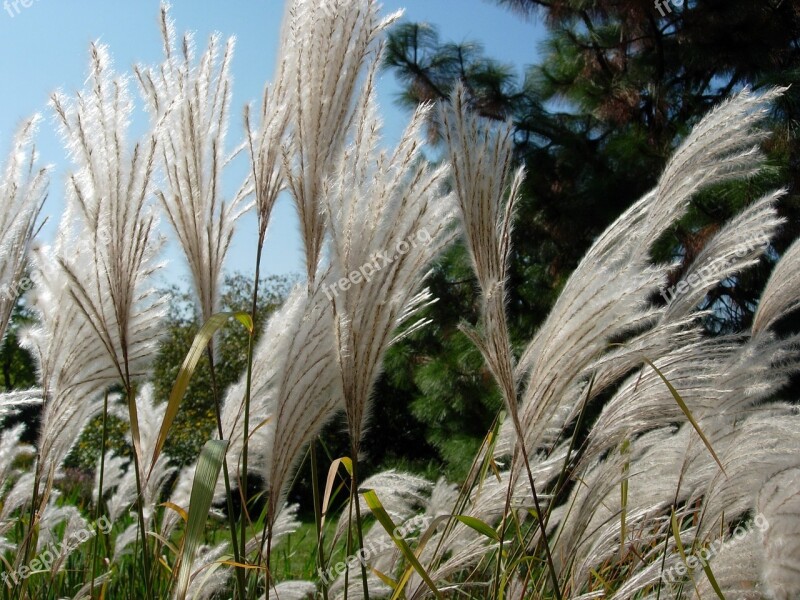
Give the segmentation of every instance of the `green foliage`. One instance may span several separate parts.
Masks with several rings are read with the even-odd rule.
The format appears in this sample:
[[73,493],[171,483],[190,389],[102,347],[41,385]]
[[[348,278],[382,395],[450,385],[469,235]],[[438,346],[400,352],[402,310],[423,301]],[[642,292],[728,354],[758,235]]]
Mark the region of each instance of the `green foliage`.
[[[36,366],[30,352],[20,346],[20,334],[24,328],[34,324],[34,316],[31,310],[27,307],[23,298],[19,298],[12,313],[5,337],[0,348],[0,368],[2,368],[2,383],[4,391],[19,390],[37,387]],[[30,443],[36,440],[38,424],[39,407],[33,406],[21,409],[17,415],[13,415],[6,419],[3,426],[10,427],[20,422],[24,422],[28,424],[23,434],[23,440]]]

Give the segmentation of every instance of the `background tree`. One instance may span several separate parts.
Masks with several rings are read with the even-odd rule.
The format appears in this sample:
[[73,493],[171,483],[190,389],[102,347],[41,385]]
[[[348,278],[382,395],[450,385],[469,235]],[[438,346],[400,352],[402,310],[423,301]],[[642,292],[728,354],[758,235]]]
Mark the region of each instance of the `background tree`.
[[[511,67],[487,57],[478,43],[456,44],[441,40],[433,25],[401,22],[390,35],[385,64],[405,86],[399,102],[405,106],[446,99],[458,81],[470,92],[474,109],[489,119],[513,121],[518,160],[527,166],[527,177],[517,216],[509,286],[509,312],[512,340],[529,339],[590,242],[636,199],[654,186],[670,153],[701,116],[735,90],[796,83],[800,53],[800,2],[793,0],[755,3],[744,0],[688,0],[679,7],[664,0],[501,0],[497,2],[527,18],[544,18],[547,28],[539,63],[528,67],[520,81]],[[464,264],[464,249],[454,248],[430,281],[442,303],[432,309],[432,331],[408,340],[394,352],[414,360],[387,362],[388,398],[411,398],[412,416],[424,425],[427,439],[457,479],[466,466],[457,457],[472,455],[499,405],[481,361],[457,329],[458,321],[476,322],[475,284]],[[772,117],[773,136],[764,143],[772,167],[760,177],[697,196],[686,218],[670,231],[655,248],[656,258],[677,262],[670,285],[682,279],[682,271],[720,225],[747,203],[769,188],[787,184],[788,192],[779,209],[788,222],[769,255],[774,260],[797,235],[800,224],[798,123],[800,96],[795,85],[782,99]],[[748,325],[769,268],[765,264],[724,282],[707,297],[704,303],[713,310],[706,323],[710,332],[737,331]],[[430,123],[431,140],[438,140],[437,123]],[[389,402],[378,410],[397,411]]]
[[[37,384],[35,363],[29,351],[21,347],[19,338],[21,329],[34,322],[34,316],[22,297],[18,298],[13,310],[0,351],[0,365],[2,369],[2,385],[5,392],[34,388]],[[21,439],[27,443],[31,443],[36,440],[38,432],[38,425],[39,407],[35,405],[21,408],[17,414],[9,416],[6,420],[6,428],[21,422],[29,423],[25,429]]]

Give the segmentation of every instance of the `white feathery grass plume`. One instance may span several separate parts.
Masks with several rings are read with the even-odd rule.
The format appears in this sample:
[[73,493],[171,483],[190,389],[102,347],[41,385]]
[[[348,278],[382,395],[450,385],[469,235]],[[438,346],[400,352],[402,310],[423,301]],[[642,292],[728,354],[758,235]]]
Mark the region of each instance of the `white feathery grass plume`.
[[114,551],[112,557],[112,562],[118,563],[127,555],[133,553],[133,546],[139,538],[140,532],[138,523],[134,522],[128,526],[125,530],[114,538]]
[[[129,149],[127,135],[132,108],[127,78],[114,76],[107,47],[92,43],[87,89],[71,99],[58,92],[50,100],[61,134],[76,170],[67,178],[66,209],[59,226],[59,246],[56,254],[57,272],[41,277],[49,280],[50,298],[68,296],[66,302],[46,309],[58,313],[47,327],[40,346],[41,362],[54,362],[57,369],[41,369],[44,377],[57,379],[49,384],[54,393],[46,404],[40,451],[72,428],[74,435],[63,444],[69,450],[87,419],[100,409],[97,394],[114,382],[124,388],[131,423],[137,484],[144,479],[135,397],[137,384],[146,377],[157,348],[167,299],[152,288],[152,277],[159,267],[155,259],[162,242],[155,235],[156,217],[150,204],[157,145],[157,131],[151,131]],[[81,390],[60,379],[65,377],[80,378],[88,375],[61,365],[65,358],[54,353],[58,343],[51,333],[69,311],[78,314],[65,325],[64,337],[85,364],[87,352],[96,358],[90,365],[95,372],[93,377],[76,381],[87,389]],[[50,478],[66,452],[61,451],[38,465],[37,475],[44,473]],[[145,536],[144,510],[138,510],[141,539]],[[80,333],[91,339],[84,348],[72,333]],[[142,558],[147,571],[147,556]]]
[[[426,505],[433,485],[423,478],[391,469],[374,475],[359,483],[361,488],[375,491],[388,515],[396,523],[403,523],[410,519],[422,508]],[[334,539],[338,539],[346,530],[348,523],[348,511],[344,510],[339,518]],[[359,497],[360,507],[362,514],[368,514],[369,508],[363,497]]]
[[[105,453],[103,469],[103,498],[105,499],[108,493],[126,485],[127,474],[132,474],[131,461],[115,454],[111,449]],[[118,501],[123,500],[123,496],[119,494],[114,494],[106,502],[107,513],[111,521],[116,521],[130,505],[128,504],[117,504]],[[99,459],[95,471],[93,491],[93,502],[97,505],[99,498],[100,476],[101,472]]]
[[[56,528],[62,523],[74,520],[85,526],[87,524],[76,507],[66,504],[58,507],[55,502],[51,501],[45,508],[42,514],[40,522],[41,531],[37,543],[37,551],[40,551],[49,546],[58,543],[59,536]],[[53,500],[59,494],[53,493]]]
[[230,552],[229,542],[225,542],[212,546],[202,546],[198,548],[193,564],[194,569],[194,576],[191,580],[185,597],[200,600],[211,600],[224,590],[229,580],[229,575],[224,568],[220,566],[220,561],[224,560]]
[[258,222],[258,248],[262,247],[273,208],[279,195],[286,185],[284,176],[283,149],[289,118],[289,106],[287,102],[288,91],[285,79],[285,69],[281,64],[274,82],[266,86],[262,98],[258,125],[252,123],[250,104],[245,107],[244,117],[251,171]]
[[[363,547],[353,555],[357,560],[342,561],[347,570],[340,573],[343,569],[336,564],[330,564],[324,576],[329,582],[329,594],[338,599],[344,597],[345,587],[345,579],[348,579],[347,598],[363,598],[363,591],[362,583],[358,575],[362,558],[368,568],[368,586],[370,598],[390,597],[393,589],[375,573],[381,573],[391,575],[398,572],[402,556],[394,540],[380,523],[376,523],[363,534]],[[419,513],[408,519],[392,519],[396,526],[395,532],[412,547],[418,542],[432,520],[428,515]],[[331,585],[330,580],[338,574],[340,574]],[[331,543],[336,544],[335,538]],[[384,495],[378,495],[383,499]]]
[[744,514],[753,508],[755,497],[771,478],[788,469],[797,466],[798,462],[794,454],[800,442],[800,417],[796,411],[779,405],[776,410],[766,407],[749,416],[726,437],[718,441],[720,458],[725,466],[727,475],[717,472],[698,484],[693,492],[690,502],[702,497],[703,507],[702,533],[712,531],[724,520],[730,521]]
[[[715,440],[714,445],[727,471],[724,476],[689,424],[684,424],[676,435],[667,429],[646,434],[630,443],[627,503],[629,533],[635,529],[634,514],[639,514],[656,524],[661,520],[668,520],[670,505],[685,506],[677,512],[684,517],[691,516],[698,526],[694,532],[682,532],[686,546],[697,536],[701,545],[717,544],[720,530],[745,517],[753,507],[755,496],[772,475],[796,464],[791,451],[799,442],[797,410],[774,404],[749,416],[730,433]],[[556,557],[564,553],[566,560],[572,561],[571,580],[576,586],[584,581],[590,567],[604,564],[619,548],[620,495],[619,486],[623,476],[622,461],[605,459],[580,476],[585,484],[577,487],[568,504],[571,508],[566,524],[559,533]],[[627,599],[646,587],[653,575],[653,563],[645,562],[632,571],[625,585]],[[627,539],[626,546],[641,554],[651,546],[663,547],[663,543],[640,533]],[[649,558],[660,564],[662,555],[654,555]],[[740,419],[748,413],[739,411]]]
[[[310,297],[306,285],[296,285],[281,308],[270,316],[254,352],[252,382],[250,448],[251,468],[263,478],[268,492],[269,506],[282,506],[289,480],[303,449],[318,433],[335,411],[341,407],[341,391],[334,353],[332,308],[319,287]],[[230,440],[227,455],[231,481],[235,481],[243,444],[244,408],[244,378],[228,390],[222,409],[222,421],[226,439]],[[217,498],[221,497],[222,490],[218,483]],[[270,511],[270,518],[276,518],[274,511]],[[322,282],[333,282],[323,277]]]
[[800,597],[800,571],[797,560],[800,554],[800,467],[792,467],[773,476],[760,491],[756,507],[758,515],[762,517],[768,527],[761,529],[761,541],[763,549],[761,568],[761,581],[768,597],[777,600],[787,600]]
[[[658,485],[650,481],[638,486],[643,493],[636,492],[636,477],[632,475],[629,482],[628,507],[646,506],[663,507],[674,500],[687,503],[703,497],[703,536],[713,533],[723,515],[729,520],[747,511],[752,504],[752,494],[763,485],[764,477],[792,462],[780,459],[783,452],[773,443],[765,444],[761,440],[786,440],[780,445],[787,449],[796,443],[796,434],[785,428],[794,421],[786,419],[797,412],[774,404],[755,409],[760,403],[774,396],[798,369],[798,340],[796,335],[779,340],[769,330],[759,329],[750,339],[728,338],[728,357],[706,353],[693,359],[687,357],[685,370],[707,389],[699,395],[685,380],[675,384],[682,376],[673,374],[668,377],[690,404],[702,429],[722,458],[728,475],[722,475],[687,424],[682,427],[680,434],[653,446],[647,459],[639,460],[636,469],[640,472],[659,472]],[[720,231],[698,258],[708,264],[715,251],[723,250],[724,265],[738,271],[737,262],[752,261],[765,247],[763,236],[768,236],[780,223],[772,207],[776,195],[771,195],[756,203]],[[631,415],[640,417],[627,422],[631,432],[643,431],[657,423],[658,404],[650,399],[659,392],[655,389],[646,398],[651,408],[650,415],[642,411],[642,399],[631,403]],[[603,438],[615,427],[624,434],[619,418],[604,412],[589,438]],[[791,309],[791,305],[778,298],[772,322]],[[673,448],[692,450],[682,458],[673,455]],[[603,448],[587,450],[587,456],[596,456]],[[663,407],[669,411],[673,401],[666,397]],[[724,271],[716,268],[712,278],[717,279]],[[644,391],[640,380],[637,392]],[[777,417],[782,418],[779,423],[770,420]],[[666,314],[672,313],[672,302]],[[658,419],[663,422],[663,412]]]
[[[328,595],[336,600],[344,600],[345,598],[351,598],[355,600],[364,600],[364,593],[362,580],[358,576],[360,572],[360,563],[356,563],[355,567],[347,566],[345,573],[349,573],[348,578],[348,584],[345,591],[344,576],[338,578],[329,586]],[[388,585],[372,571],[369,571],[367,578],[369,593],[369,599],[391,598],[392,588]],[[365,548],[369,548],[368,533],[364,539]],[[394,554],[391,549],[383,552],[390,553]],[[373,567],[372,564],[370,566],[381,572],[377,567]]]
[[310,600],[315,597],[316,589],[316,584],[306,581],[285,581],[277,584],[274,588],[275,596],[282,600]]
[[18,295],[27,287],[22,280],[29,248],[35,229],[37,219],[47,194],[49,179],[49,169],[36,166],[37,156],[32,140],[41,117],[36,116],[23,123],[16,135],[7,161],[1,172],[0,189],[0,341],[2,341]]
[[768,250],[769,243],[785,220],[779,217],[775,206],[781,197],[785,195],[785,190],[779,190],[764,196],[728,222],[711,238],[682,275],[684,293],[661,293],[669,301],[663,320],[671,320],[694,311],[710,290],[720,283],[757,263],[759,258]]
[[58,259],[69,280],[70,292],[85,318],[102,342],[119,376],[119,380],[130,393],[134,383],[146,375],[160,336],[159,324],[165,310],[165,301],[151,288],[150,278],[159,267],[154,260],[161,243],[155,236],[156,219],[149,204],[157,143],[156,133],[150,133],[129,151],[126,140],[126,132],[132,107],[125,77],[115,78],[106,47],[94,43],[91,48],[91,66],[88,90],[80,93],[71,101],[61,94],[55,94],[51,101],[62,135],[77,170],[69,177],[67,189],[68,210],[61,223],[61,235],[65,238],[64,253]]
[[[570,583],[571,589],[579,589],[589,578],[590,569],[619,557],[621,545],[621,526],[622,504],[620,492],[622,480],[628,480],[625,547],[627,552],[644,556],[654,549],[660,552],[664,549],[663,533],[669,529],[669,510],[681,485],[681,480],[691,468],[687,464],[687,455],[692,456],[693,445],[707,452],[698,440],[692,440],[690,430],[684,428],[676,433],[671,427],[647,433],[632,441],[625,452],[617,451],[602,460],[597,460],[577,475],[587,484],[576,485],[565,504],[566,513],[554,539],[553,554],[557,564]],[[692,538],[689,532],[681,532],[685,543],[690,545]],[[689,492],[684,491],[676,500],[680,505]],[[687,516],[683,508],[676,510],[679,519]],[[660,554],[650,560],[662,560]]]
[[[724,544],[717,555],[708,563],[719,586],[725,597],[738,600],[779,600],[781,596],[770,596],[765,588],[759,583],[758,576],[759,555],[761,551],[759,541],[760,533],[752,528],[740,539],[732,539]],[[700,569],[695,572],[695,581],[700,600],[714,600],[718,597],[705,573]],[[787,599],[795,596],[786,596]]]
[[[396,148],[390,153],[380,150],[381,122],[376,113],[374,82],[374,70],[370,70],[357,108],[352,142],[340,156],[323,195],[329,231],[331,276],[338,282],[322,287],[335,310],[336,352],[342,383],[351,447],[356,460],[368,414],[372,387],[378,376],[385,351],[396,339],[395,330],[431,301],[430,295],[420,290],[430,264],[453,239],[454,200],[443,188],[449,172],[447,165],[431,168],[421,155],[422,131],[431,107],[424,107],[416,111]],[[409,325],[412,331],[425,324],[425,320]]]
[[[767,333],[742,346],[747,338],[731,336],[709,341],[697,324],[697,306],[710,288],[754,263],[763,250],[763,243],[738,252],[740,245],[751,238],[768,239],[781,223],[773,207],[781,192],[763,198],[721,230],[689,269],[689,276],[722,259],[726,268],[715,271],[690,298],[672,298],[662,308],[650,304],[672,266],[651,264],[648,250],[667,227],[684,213],[692,194],[709,185],[755,173],[761,162],[756,145],[765,135],[754,127],[780,89],[757,97],[746,91],[713,112],[690,135],[670,162],[656,189],[636,204],[600,237],[567,284],[554,309],[520,361],[516,376],[527,381],[521,412],[528,452],[553,449],[582,406],[606,390],[615,390],[582,449],[573,476],[580,478],[565,506],[557,507],[559,527],[553,551],[564,577],[568,576],[578,590],[589,567],[600,565],[620,547],[619,488],[627,463],[629,483],[628,521],[644,545],[665,535],[665,511],[675,499],[676,488],[682,485],[679,501],[694,502],[710,493],[712,502],[694,509],[704,515],[703,534],[719,524],[721,506],[729,506],[739,515],[751,504],[761,476],[740,482],[738,496],[734,486],[719,486],[723,478],[704,445],[687,423],[676,434],[670,426],[686,419],[662,381],[652,370],[641,369],[642,355],[652,359],[680,392],[701,423],[719,432],[720,447],[735,449],[737,442],[725,438],[728,429],[737,424],[752,406],[779,388],[766,383],[768,368],[777,364],[782,382],[796,369],[796,339],[778,340]],[[454,555],[455,567],[473,564],[489,550],[462,540]],[[668,483],[648,491],[644,472],[657,462]],[[685,454],[674,465],[665,463],[665,450],[677,443]],[[765,352],[743,373],[734,368],[762,348]],[[636,573],[640,583],[653,575],[645,566]],[[785,432],[779,445],[788,447],[795,435]],[[630,442],[629,455],[621,456],[615,447]],[[437,583],[451,577],[455,570],[435,574]],[[505,453],[513,446],[504,427]],[[609,341],[626,340],[623,347],[609,347]],[[591,397],[585,397],[592,374],[594,378]],[[787,463],[777,460],[767,473]],[[546,474],[535,478],[546,486]],[[503,505],[501,495],[493,503]],[[770,461],[767,450],[762,461]]]
[[500,387],[515,428],[521,434],[517,403],[517,388],[514,376],[514,363],[507,326],[505,287],[515,206],[524,177],[524,168],[513,171],[513,129],[510,122],[495,128],[486,120],[470,112],[467,91],[460,83],[451,95],[450,103],[441,103],[440,116],[452,171],[455,194],[470,256],[482,295],[481,314],[483,331],[464,329],[480,350]]
[[10,428],[6,429],[0,433],[0,490],[4,489],[6,481],[10,475],[15,474],[16,470],[13,465],[19,458],[27,456],[33,456],[36,450],[31,446],[21,442],[21,436],[25,429],[25,423],[20,423]]
[[670,161],[656,188],[631,207],[600,236],[569,280],[548,318],[525,351],[516,373],[529,382],[523,396],[521,418],[526,429],[526,443],[531,450],[539,445],[543,430],[553,426],[552,419],[564,398],[574,398],[567,390],[577,381],[588,378],[587,367],[606,351],[608,341],[657,324],[664,309],[654,308],[649,301],[666,279],[668,265],[652,265],[649,260],[649,248],[672,223],[683,215],[693,194],[710,185],[755,174],[761,164],[761,154],[756,146],[767,134],[755,127],[765,114],[769,103],[783,91],[776,89],[757,96],[745,90],[710,113],[689,135]]
[[456,198],[469,252],[481,291],[487,297],[505,284],[514,205],[524,173],[522,168],[513,171],[513,129],[509,122],[494,128],[487,120],[470,111],[468,93],[460,83],[451,95],[450,101],[441,103],[439,112],[443,125],[443,133],[451,165]]
[[[3,498],[3,504],[0,510],[0,553],[17,548],[16,546],[7,541],[4,536],[8,532],[16,525],[16,518],[10,518],[15,510],[24,502],[24,492],[28,491],[30,495],[30,488],[25,484],[29,481],[32,485],[32,477],[14,466],[20,457],[31,457],[35,455],[35,448],[21,442],[21,437],[26,425],[21,423],[3,431],[0,435],[0,493],[9,492]],[[11,478],[15,478],[14,483],[10,482]]]
[[[253,400],[265,402],[265,408],[256,408],[256,414],[262,411],[270,413],[268,424],[264,425],[263,443],[251,445],[253,463],[267,483],[270,506],[282,506],[291,474],[296,466],[303,449],[317,435],[336,409],[341,407],[341,388],[336,376],[333,336],[333,315],[320,290],[309,296],[301,286],[297,286],[285,303],[284,307],[271,318],[254,357],[254,364],[258,363],[266,370],[264,382],[268,387],[265,393],[259,393],[254,386]],[[270,511],[270,519],[275,519],[274,511]]]
[[[459,496],[456,488],[440,480],[433,488],[422,515],[424,521],[423,532],[431,526],[436,526],[427,544],[419,555],[420,562],[427,567],[432,580],[440,589],[451,586],[458,588],[459,584],[453,582],[453,577],[469,569],[476,567],[489,551],[497,548],[497,543],[488,544],[485,536],[459,521],[451,522],[451,529],[445,530],[446,520],[440,518],[450,516]],[[511,482],[509,469],[499,473],[499,479],[493,476],[477,485],[470,491],[466,504],[459,514],[479,520],[493,526],[501,521],[505,507],[505,501]],[[566,448],[560,448],[551,456],[537,463],[538,457],[531,461],[532,474],[536,481],[545,483],[558,476],[565,457]],[[521,517],[526,511],[526,507],[534,507],[533,497],[528,480],[518,479],[513,482],[511,501],[515,511],[519,511]],[[425,598],[430,592],[426,583],[415,573],[410,577],[407,589],[408,598]],[[402,559],[400,553],[394,553],[378,568],[385,573],[394,571]],[[545,509],[550,497],[539,493],[540,505]],[[505,539],[506,546],[511,540]]]
[[[652,428],[663,427],[686,419],[663,381],[651,367],[644,367],[630,375],[606,404],[588,436],[586,451],[582,460],[589,461],[634,435]],[[717,403],[721,394],[717,387],[719,375],[736,351],[735,341],[727,338],[713,338],[687,344],[677,348],[656,361],[658,368],[671,384],[679,390],[682,398],[693,413],[698,415],[713,408]]]
[[784,254],[774,269],[762,293],[758,308],[754,317],[752,329],[754,335],[773,326],[779,319],[800,306],[800,294],[798,294],[798,286],[800,282],[800,240],[796,240]]
[[37,448],[40,474],[54,473],[58,470],[88,422],[103,406],[99,395],[104,389],[119,382],[119,372],[109,358],[107,349],[93,327],[85,320],[83,312],[71,293],[68,275],[62,267],[61,260],[71,260],[73,265],[86,265],[86,252],[74,245],[72,237],[66,237],[63,231],[58,234],[54,247],[36,248],[32,254],[34,268],[32,274],[36,287],[31,299],[31,305],[38,315],[39,324],[22,332],[20,341],[31,352],[36,362],[44,400]]
[[[445,523],[440,523],[437,531],[431,538],[420,556],[421,563],[429,568],[429,575],[437,587],[459,586],[452,581],[456,575],[479,564],[489,552],[497,549],[497,542],[488,543],[487,537],[461,522],[452,522],[450,530],[442,531]],[[474,487],[469,496],[467,504],[460,513],[494,526],[502,520],[507,494],[511,485],[511,509],[519,512],[520,517],[534,506],[532,491],[527,478],[515,478],[511,481],[512,471],[505,470],[499,473],[499,479],[493,476]],[[566,448],[562,448],[539,463],[539,457],[532,457],[530,462],[532,477],[539,484],[545,484],[558,475],[564,460]],[[452,514],[456,491],[448,492],[444,489],[434,489],[425,516],[433,519],[444,514]],[[410,577],[407,589],[407,598],[426,598],[430,592],[428,587],[416,573]],[[546,510],[550,497],[540,493],[538,497],[542,510]],[[440,503],[449,497],[452,503],[447,509]],[[509,545],[512,541],[507,538],[504,544]]]
[[[199,599],[217,597],[229,583],[232,572],[231,567],[222,563],[230,557],[230,546],[228,540],[213,547],[201,547],[193,564],[194,574],[190,582],[186,597]],[[273,525],[272,537],[273,544],[280,542],[283,538],[297,530],[301,524],[297,519],[298,505],[286,505],[278,512]],[[279,594],[281,589],[285,590],[288,594],[294,594],[301,590],[309,591],[308,585],[314,586],[306,582],[287,582],[283,588],[281,584],[276,585]],[[262,535],[259,531],[246,544],[246,555],[252,554],[261,545]],[[295,584],[302,587],[297,587],[289,584]]]
[[42,393],[41,389],[31,389],[27,390],[17,390],[0,394],[0,424],[8,415],[16,414],[19,408],[33,405],[41,403],[42,397]]
[[[246,388],[246,375],[227,389],[221,411],[222,430],[228,443],[226,454],[230,482],[232,487],[239,485],[244,442],[244,403]],[[269,443],[268,439],[269,435],[265,427],[272,418],[273,404],[262,401],[270,381],[266,379],[268,373],[276,375],[267,365],[257,365],[254,361],[250,410],[250,434],[249,446],[251,455],[263,453],[265,444]],[[223,479],[219,479],[215,491],[215,502],[221,501],[225,493]],[[282,336],[273,328],[279,324],[271,320],[272,329],[268,326],[264,335],[270,335],[273,343]]]
[[[291,534],[297,531],[302,524],[298,519],[299,504],[286,504],[285,502],[277,512],[272,527],[272,536],[273,546],[282,539]],[[247,542],[246,555],[256,551],[262,543],[263,537],[261,532],[256,532]],[[266,547],[262,545],[261,550],[262,554],[266,552]]]
[[380,20],[378,3],[374,0],[293,0],[289,6],[283,29],[279,56],[283,57],[280,80],[285,81],[289,111],[289,137],[284,153],[286,179],[298,211],[305,252],[307,277],[310,286],[314,285],[323,244],[325,228],[322,210],[322,200],[327,178],[339,168],[340,160],[353,119],[354,107],[359,96],[358,83],[366,64],[377,59],[379,35],[400,16],[400,12]]
[[[51,502],[43,511],[40,520],[40,533],[37,543],[37,555],[49,551],[53,560],[48,568],[51,574],[57,573],[63,569],[69,556],[78,550],[80,546],[90,540],[93,534],[87,521],[74,506],[56,506]],[[56,528],[60,523],[66,523],[61,538],[61,542],[57,543]]]
[[164,54],[164,62],[153,68],[138,66],[135,70],[141,91],[160,137],[158,156],[166,186],[156,193],[187,259],[199,304],[199,316],[204,322],[218,310],[221,274],[236,222],[247,207],[242,204],[248,192],[244,185],[228,203],[223,197],[222,175],[231,158],[226,156],[225,144],[228,128],[232,81],[230,68],[234,47],[234,37],[223,44],[218,34],[213,34],[204,53],[196,61],[193,34],[185,34],[178,48],[174,23],[169,14],[169,4],[161,4],[161,20]]
[[98,574],[94,580],[87,581],[73,596],[71,600],[92,600],[91,593],[91,589],[99,588],[106,584],[112,578],[112,572],[105,572],[101,574]]
[[6,533],[17,521],[15,511],[23,506],[26,502],[30,502],[31,493],[34,477],[32,472],[28,471],[21,474],[12,485],[5,495],[3,499],[2,507],[0,507],[0,534]]

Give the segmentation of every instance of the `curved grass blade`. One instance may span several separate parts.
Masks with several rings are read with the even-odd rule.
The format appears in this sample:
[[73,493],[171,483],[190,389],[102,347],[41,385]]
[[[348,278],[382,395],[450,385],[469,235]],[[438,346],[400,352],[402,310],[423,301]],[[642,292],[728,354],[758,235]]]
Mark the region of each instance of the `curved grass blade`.
[[[677,515],[674,506],[671,512],[671,517],[670,519],[672,532],[674,537],[679,554],[685,565],[689,568],[688,560],[680,534],[680,526],[677,519]],[[699,598],[699,591],[695,582],[694,579],[691,579],[693,585]],[[722,600],[725,600],[723,596]]]
[[340,464],[344,467],[348,474],[352,477],[353,469],[352,460],[348,457],[343,457],[335,459],[329,468],[323,499],[321,515],[321,527],[324,528],[325,520],[327,515],[335,478]]
[[178,412],[179,406],[194,372],[206,348],[216,332],[226,324],[231,317],[243,324],[252,335],[253,324],[251,316],[244,312],[223,312],[211,316],[196,335],[181,367],[170,395],[165,413],[155,446],[152,459],[146,479],[148,479],[166,441],[169,430]]
[[[621,523],[620,546],[620,560],[624,560],[625,556],[625,542],[627,535],[627,523],[628,501],[629,481],[628,477],[630,468],[630,461],[625,461],[623,468],[623,477],[620,484],[621,500]],[[620,452],[624,455],[629,453],[630,444],[630,440],[625,440],[622,445]]]
[[645,357],[643,357],[643,361],[647,363],[657,374],[663,381],[669,390],[674,399],[696,431],[714,459],[717,463],[724,474],[728,476],[720,460],[714,450],[711,444],[697,423],[688,407],[678,392],[663,374],[655,365],[654,363]]
[[702,564],[703,569],[710,583],[716,594],[720,600],[726,600],[724,595],[714,576],[710,566],[705,560]]
[[440,600],[443,598],[428,574],[404,539],[395,536],[394,533],[396,527],[391,518],[387,513],[374,490],[366,490],[361,492],[369,508],[400,550],[404,557],[414,568],[435,596]]
[[463,515],[453,515],[453,517],[468,527],[496,542],[500,541],[500,537],[496,530],[483,521],[477,518]]
[[181,561],[178,573],[174,597],[178,600],[184,600],[187,591],[194,557],[197,549],[203,539],[205,525],[213,499],[215,487],[219,476],[228,443],[224,440],[208,440],[204,446],[199,457],[194,477],[188,513],[188,521],[184,537]]
[[[447,522],[453,517],[450,515],[440,515],[431,521],[427,528],[419,540],[415,552],[415,556],[419,557],[427,544],[434,534],[439,524],[444,521]],[[392,597],[392,600],[399,598],[403,591],[414,570],[412,566],[409,565],[395,587],[394,588],[395,591]]]

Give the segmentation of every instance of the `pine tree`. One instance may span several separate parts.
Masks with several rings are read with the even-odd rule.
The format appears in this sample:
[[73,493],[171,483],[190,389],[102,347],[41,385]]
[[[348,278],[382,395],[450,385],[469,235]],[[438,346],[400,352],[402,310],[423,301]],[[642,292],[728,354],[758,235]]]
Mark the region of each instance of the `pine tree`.
[[[469,90],[474,110],[487,118],[514,122],[517,160],[528,168],[520,203],[509,276],[509,314],[512,342],[529,338],[541,322],[563,284],[594,238],[635,200],[654,186],[671,152],[703,114],[735,90],[796,83],[800,27],[800,1],[755,3],[744,1],[698,0],[684,3],[596,0],[497,0],[526,18],[544,18],[548,28],[539,64],[527,67],[523,81],[516,80],[512,68],[487,57],[477,43],[454,44],[441,40],[434,26],[420,23],[401,23],[390,33],[385,64],[405,86],[400,102],[407,105],[448,98],[457,82]],[[706,322],[710,332],[737,331],[749,325],[770,264],[800,232],[799,169],[800,148],[794,125],[800,115],[800,96],[795,85],[779,102],[772,118],[773,135],[765,147],[772,167],[759,177],[699,195],[684,218],[656,246],[657,259],[676,261],[671,283],[680,282],[686,267],[723,223],[763,191],[789,181],[789,192],[778,207],[787,224],[761,265],[716,287],[703,302],[712,311]],[[499,404],[491,401],[491,386],[482,386],[480,368],[471,364],[461,349],[468,347],[456,326],[460,321],[477,322],[475,283],[464,269],[464,249],[455,247],[433,277],[445,309],[436,309],[440,338],[422,337],[407,341],[403,353],[417,357],[410,371],[399,375],[389,367],[387,377],[413,398],[413,415],[428,427],[428,437],[451,466],[463,449],[465,434],[476,448],[482,434],[472,430],[477,410],[485,424]],[[430,122],[431,139],[439,139],[438,124]],[[450,423],[453,433],[440,429],[443,422]]]

